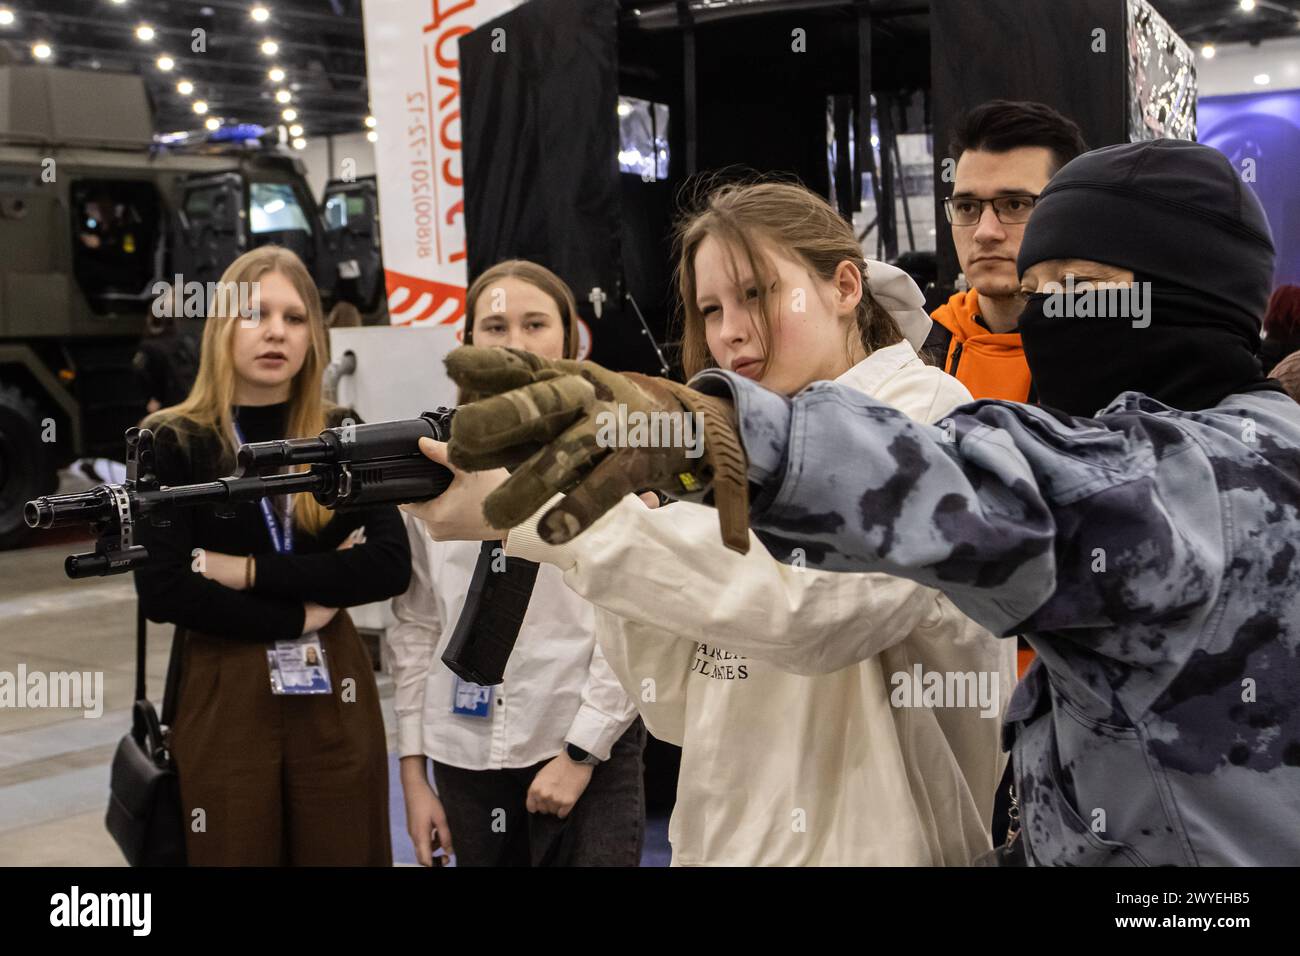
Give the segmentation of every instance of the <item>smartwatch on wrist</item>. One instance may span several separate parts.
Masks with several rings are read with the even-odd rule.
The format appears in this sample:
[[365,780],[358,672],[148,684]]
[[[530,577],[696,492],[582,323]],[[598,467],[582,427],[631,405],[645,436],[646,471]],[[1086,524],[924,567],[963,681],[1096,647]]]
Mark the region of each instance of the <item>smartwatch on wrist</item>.
[[571,743],[566,742],[565,747],[565,752],[569,759],[575,763],[584,765],[593,766],[598,765],[601,761],[587,751]]

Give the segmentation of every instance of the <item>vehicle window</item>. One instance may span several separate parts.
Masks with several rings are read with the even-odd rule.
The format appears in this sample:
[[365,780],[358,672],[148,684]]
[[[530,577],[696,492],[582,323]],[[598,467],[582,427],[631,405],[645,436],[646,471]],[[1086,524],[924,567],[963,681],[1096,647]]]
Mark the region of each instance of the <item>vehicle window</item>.
[[294,193],[292,185],[285,183],[252,182],[250,186],[250,217],[251,231],[255,234],[292,231],[310,232],[310,225]]
[[160,232],[159,226],[160,206],[157,190],[151,181],[88,179],[74,182],[71,189],[71,207],[73,222],[74,273],[92,308],[101,314],[137,308],[155,276]]
[[223,187],[210,187],[191,190],[186,196],[183,209],[187,217],[192,220],[210,218],[213,214],[215,208],[220,210],[220,198],[224,191]]
[[350,221],[366,216],[368,211],[365,196],[356,194],[336,193],[328,198],[325,204],[324,213],[326,228],[331,231],[335,231],[345,228]]

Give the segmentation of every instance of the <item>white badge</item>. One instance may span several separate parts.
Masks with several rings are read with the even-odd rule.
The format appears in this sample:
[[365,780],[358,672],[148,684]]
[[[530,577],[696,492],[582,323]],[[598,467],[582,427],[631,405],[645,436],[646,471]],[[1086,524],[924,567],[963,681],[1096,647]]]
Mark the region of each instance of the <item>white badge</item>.
[[492,688],[461,680],[458,676],[453,676],[453,701],[451,711],[455,715],[477,718],[488,718],[491,713],[491,704]]
[[276,641],[274,649],[267,649],[271,686],[273,694],[327,694],[332,691],[326,658],[317,632],[311,632],[293,641]]

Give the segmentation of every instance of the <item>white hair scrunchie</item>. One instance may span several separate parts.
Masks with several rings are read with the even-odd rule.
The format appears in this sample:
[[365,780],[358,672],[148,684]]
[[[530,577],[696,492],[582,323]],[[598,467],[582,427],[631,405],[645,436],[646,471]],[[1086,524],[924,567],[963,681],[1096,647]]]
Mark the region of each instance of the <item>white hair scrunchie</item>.
[[879,260],[864,259],[868,290],[873,298],[892,316],[906,340],[919,352],[932,327],[932,320],[924,307],[925,302],[923,293],[914,280],[903,270]]

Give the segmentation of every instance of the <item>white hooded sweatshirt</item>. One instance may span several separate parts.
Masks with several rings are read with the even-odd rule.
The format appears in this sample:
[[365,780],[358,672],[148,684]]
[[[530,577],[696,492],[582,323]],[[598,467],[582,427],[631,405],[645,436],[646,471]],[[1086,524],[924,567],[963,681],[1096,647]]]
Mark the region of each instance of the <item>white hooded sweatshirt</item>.
[[[723,548],[714,510],[680,501],[653,511],[632,495],[566,546],[548,546],[536,536],[537,515],[509,533],[506,553],[557,565],[569,587],[597,606],[597,644],[654,735],[683,747],[677,802],[669,830],[674,865],[964,865],[989,848],[993,799],[1006,759],[999,746],[1001,714],[1015,682],[1015,641],[998,639],[961,614],[941,592],[883,574],[837,574],[778,563],[752,533],[747,556]],[[958,381],[921,361],[907,342],[878,350],[838,379],[922,421],[935,422],[971,397]]]

